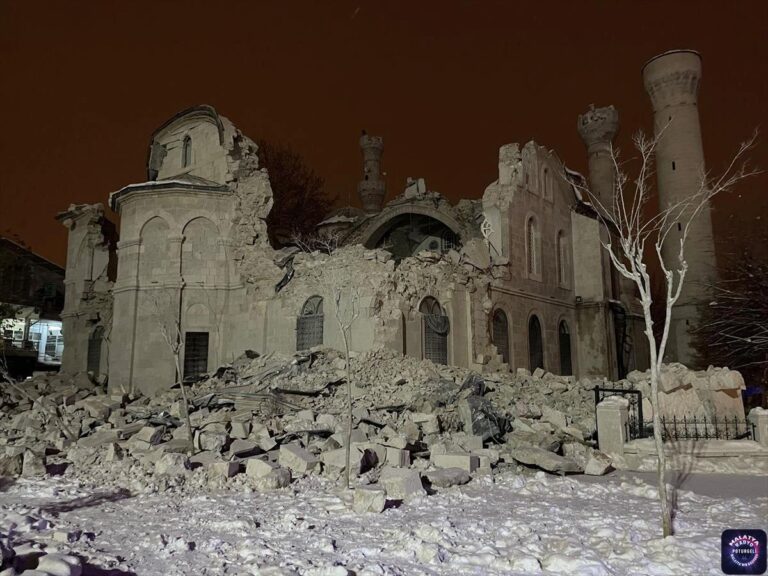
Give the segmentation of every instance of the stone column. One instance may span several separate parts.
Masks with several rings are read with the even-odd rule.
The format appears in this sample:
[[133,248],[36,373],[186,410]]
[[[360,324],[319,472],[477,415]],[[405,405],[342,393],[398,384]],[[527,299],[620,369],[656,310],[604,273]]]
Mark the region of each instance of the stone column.
[[364,211],[368,213],[377,213],[381,211],[386,191],[386,186],[381,174],[381,158],[383,151],[383,138],[376,136],[369,136],[364,132],[360,139],[360,145],[363,156],[364,164],[363,180],[358,183],[358,191]]
[[748,419],[749,423],[754,426],[754,440],[763,446],[768,447],[768,409],[758,407],[753,409],[749,412]]
[[629,402],[626,398],[619,396],[611,396],[604,399],[597,407],[597,418],[598,440],[600,451],[612,456],[624,456],[624,445],[627,441],[628,409]]
[[[701,78],[701,56],[692,50],[675,50],[657,56],[646,63],[643,69],[643,81],[653,106],[655,135],[659,138],[655,153],[660,209],[665,209],[689,198],[701,188],[705,167],[701,131],[697,104],[699,83]],[[680,298],[674,307],[667,351],[669,359],[690,365],[694,357],[691,341],[690,331],[698,321],[698,303],[710,297],[710,287],[716,273],[715,254],[710,209],[708,204],[692,222],[686,243],[685,253],[688,269]],[[685,213],[673,227],[663,247],[664,259],[668,266],[676,267],[678,262],[679,240],[689,214]]]
[[619,119],[617,110],[612,106],[597,108],[591,105],[589,110],[584,114],[578,117],[577,129],[587,148],[589,163],[589,178],[590,188],[604,206],[610,210],[613,204],[615,177],[615,168],[612,156],[612,142],[619,129]]

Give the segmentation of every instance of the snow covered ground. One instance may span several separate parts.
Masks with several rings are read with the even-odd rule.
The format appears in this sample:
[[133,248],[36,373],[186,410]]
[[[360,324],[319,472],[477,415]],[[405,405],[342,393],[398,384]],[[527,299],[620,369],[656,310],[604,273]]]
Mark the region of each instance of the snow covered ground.
[[[64,551],[72,550],[89,561],[83,575],[242,575],[271,574],[331,575],[554,574],[583,575],[697,575],[720,574],[719,538],[724,528],[766,528],[768,523],[768,487],[744,498],[715,498],[691,492],[679,492],[675,524],[677,536],[661,540],[656,490],[641,478],[609,477],[597,482],[507,470],[494,478],[483,478],[386,510],[381,514],[355,515],[337,488],[321,477],[300,478],[287,489],[269,493],[233,491],[194,495],[167,493],[131,495],[110,490],[93,492],[64,479],[21,480],[0,491],[0,526],[15,512],[50,519],[52,527],[40,524],[30,532],[17,534],[14,540],[30,539]],[[55,542],[53,532],[82,530],[85,534],[75,543]]]

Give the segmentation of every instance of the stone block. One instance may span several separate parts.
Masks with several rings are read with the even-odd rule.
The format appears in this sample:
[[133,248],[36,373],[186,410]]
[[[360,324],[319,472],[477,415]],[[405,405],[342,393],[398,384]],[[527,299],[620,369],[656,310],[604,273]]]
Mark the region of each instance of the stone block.
[[122,448],[117,443],[112,443],[107,446],[106,451],[104,458],[105,462],[114,462],[121,461],[124,456],[124,452]]
[[471,479],[470,475],[466,470],[459,468],[437,468],[437,469],[425,472],[425,476],[433,487],[441,488],[445,488],[456,485],[460,485],[468,483]]
[[586,465],[584,467],[584,474],[600,476],[605,474],[612,469],[612,461],[610,457],[599,451],[595,450],[591,450],[587,459]]
[[384,510],[386,503],[386,492],[382,487],[374,485],[357,487],[354,492],[353,503],[353,509],[357,514],[370,513],[380,513]]
[[288,468],[293,472],[297,474],[306,474],[314,470],[318,465],[320,460],[308,451],[296,444],[287,444],[280,447],[279,456],[279,461],[280,465]]
[[230,458],[233,457],[243,458],[263,452],[263,450],[259,447],[257,443],[251,440],[243,439],[237,439],[230,444],[229,451]]
[[190,461],[185,455],[177,453],[164,453],[155,463],[155,473],[174,477],[184,475],[187,473],[190,467]]
[[198,449],[209,451],[220,452],[223,448],[227,441],[227,435],[225,432],[211,431],[203,430],[205,431],[198,431],[195,435],[195,444]]
[[569,473],[578,473],[582,472],[582,468],[574,461],[555,454],[537,447],[519,447],[511,450],[510,454],[513,459],[523,464],[531,466],[537,466],[549,472],[562,474]]
[[46,475],[45,458],[30,450],[26,450],[23,455],[22,470],[22,476],[27,477],[42,476]]
[[386,447],[386,456],[385,460],[388,466],[397,467],[409,467],[411,462],[410,453],[409,451],[391,447]]
[[426,494],[418,471],[413,469],[386,467],[382,469],[379,481],[386,491],[387,497],[393,499],[407,501]]
[[163,427],[144,426],[132,436],[133,440],[144,442],[153,445],[157,444],[161,441],[164,431]]
[[[82,566],[80,560],[74,556],[56,553],[43,555],[39,560],[36,569],[39,573],[51,576],[82,576]],[[29,572],[25,571],[25,575]]]
[[207,468],[211,476],[221,478],[229,478],[234,476],[240,472],[240,463],[237,461],[223,461],[221,462],[217,462],[210,464]]
[[232,421],[231,424],[230,437],[238,439],[246,439],[250,435],[251,427],[251,421]]
[[270,461],[258,458],[253,458],[246,460],[246,475],[255,478],[260,478],[268,475],[273,471],[279,468],[278,464],[274,463]]
[[22,454],[16,454],[12,455],[8,455],[0,456],[0,477],[14,477],[18,476],[22,473],[23,463],[23,458]]
[[289,485],[291,481],[291,474],[289,470],[285,468],[276,468],[265,475],[253,479],[252,483],[258,490],[273,490],[283,488]]
[[467,453],[462,453],[452,452],[454,453],[438,454],[433,455],[430,459],[433,464],[440,468],[459,468],[471,474],[480,465],[478,457]]
[[542,414],[541,418],[544,422],[548,422],[550,423],[559,429],[564,429],[570,425],[570,421],[566,414],[558,410],[551,408],[545,405],[541,409]]

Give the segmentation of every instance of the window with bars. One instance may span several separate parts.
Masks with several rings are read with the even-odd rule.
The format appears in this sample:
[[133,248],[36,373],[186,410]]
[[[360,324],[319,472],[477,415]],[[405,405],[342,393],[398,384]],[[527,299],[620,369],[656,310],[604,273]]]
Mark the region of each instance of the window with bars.
[[449,320],[442,307],[438,301],[432,297],[427,297],[422,302],[419,309],[423,317],[423,354],[425,359],[441,364],[448,364],[448,342]]
[[544,363],[543,346],[541,325],[538,317],[534,315],[529,319],[529,332],[528,336],[529,348],[529,356],[530,370],[533,371],[537,368],[544,368]]
[[496,309],[493,314],[492,321],[492,334],[493,342],[498,352],[502,357],[504,363],[509,364],[510,355],[509,344],[509,336],[507,316],[504,311],[500,309]]
[[311,296],[305,303],[302,308],[300,315],[297,319],[297,342],[296,346],[297,350],[305,350],[323,344],[324,312],[323,314],[323,299],[319,296]]
[[184,379],[195,378],[207,373],[208,369],[209,332],[186,332],[184,346]]
[[564,320],[560,322],[558,333],[559,335],[560,363],[562,375],[572,375],[571,341],[569,328],[566,322]]

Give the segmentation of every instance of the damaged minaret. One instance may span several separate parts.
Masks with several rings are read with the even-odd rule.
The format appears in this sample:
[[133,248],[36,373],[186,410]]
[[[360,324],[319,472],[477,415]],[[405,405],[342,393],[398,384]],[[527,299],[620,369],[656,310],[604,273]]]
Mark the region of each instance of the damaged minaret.
[[[650,97],[654,113],[655,136],[659,139],[655,152],[659,203],[662,210],[683,202],[697,193],[702,185],[702,177],[706,173],[697,101],[699,84],[701,77],[701,57],[697,52],[690,50],[675,50],[657,56],[646,63],[643,69],[643,77],[645,88]],[[688,233],[685,254],[688,268],[680,297],[673,309],[673,317],[669,336],[668,359],[690,365],[694,358],[690,330],[696,326],[699,315],[698,305],[710,297],[712,282],[716,274],[714,244],[710,208],[708,203],[692,221]],[[665,263],[672,268],[678,267],[679,242],[689,213],[684,213],[677,224],[671,230],[662,248]]]
[[367,213],[377,213],[381,211],[386,193],[386,185],[381,176],[381,158],[383,151],[383,140],[380,136],[369,136],[364,130],[360,140],[360,145],[364,162],[364,171],[363,180],[358,183],[358,193],[360,197],[363,210]]
[[615,181],[615,169],[611,154],[612,142],[619,129],[619,123],[618,112],[613,106],[597,108],[591,105],[589,111],[578,117],[578,131],[587,148],[589,160],[589,178],[590,188],[604,206],[610,210],[612,206]]

